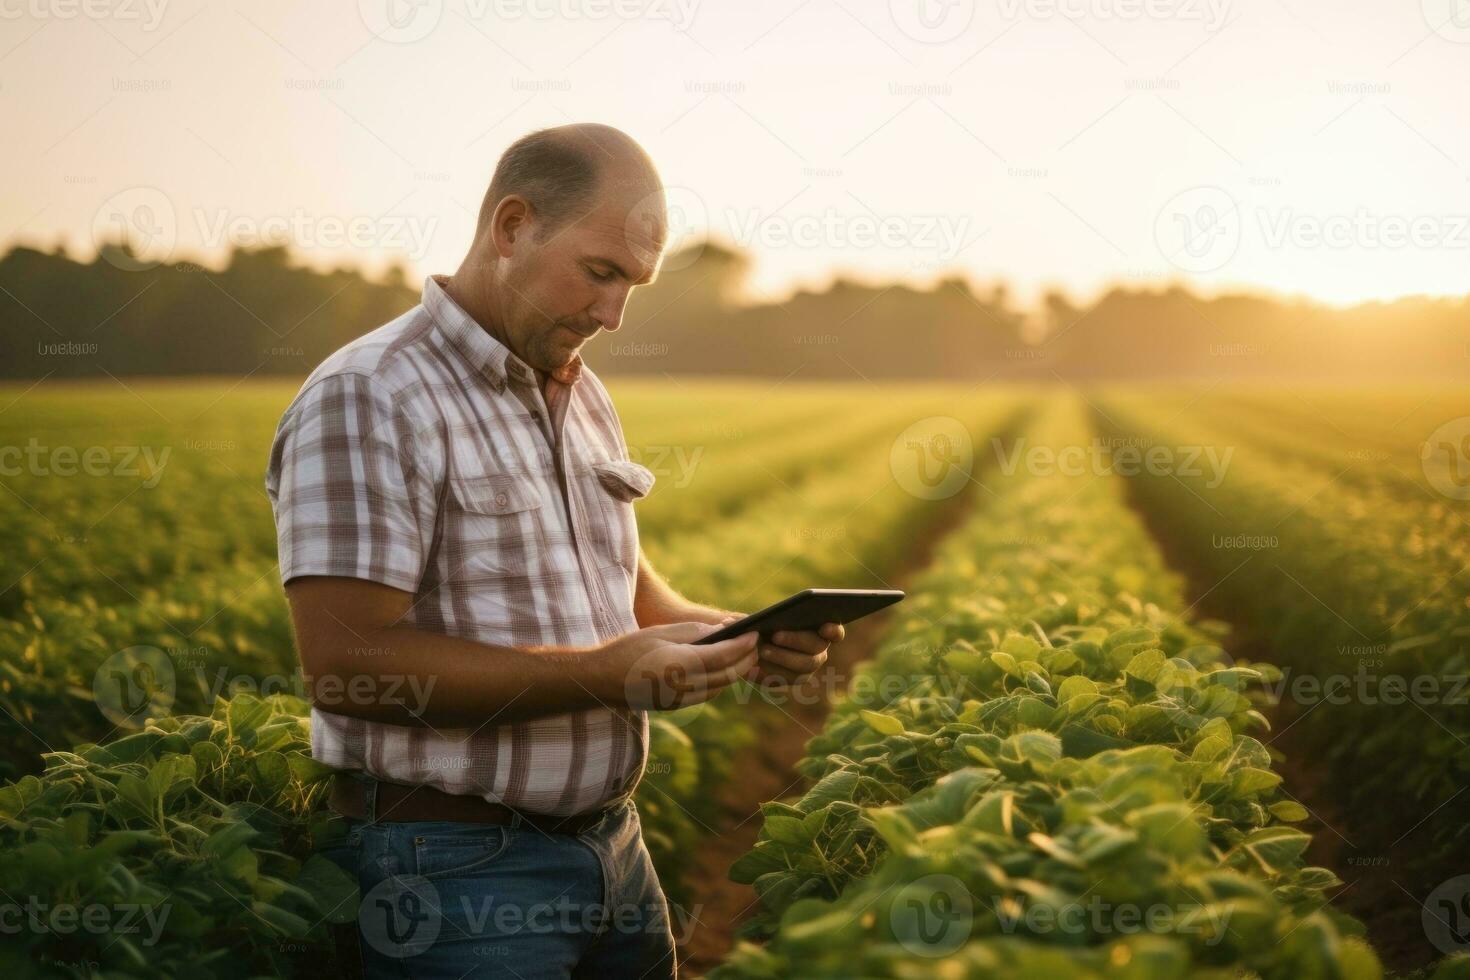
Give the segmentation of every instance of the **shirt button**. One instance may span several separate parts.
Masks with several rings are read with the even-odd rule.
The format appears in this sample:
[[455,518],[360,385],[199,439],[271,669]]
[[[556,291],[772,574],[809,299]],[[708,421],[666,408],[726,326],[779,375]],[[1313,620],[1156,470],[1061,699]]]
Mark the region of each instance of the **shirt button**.
[[508,503],[508,495],[502,491],[496,494],[495,499],[496,505],[502,509],[506,507]]

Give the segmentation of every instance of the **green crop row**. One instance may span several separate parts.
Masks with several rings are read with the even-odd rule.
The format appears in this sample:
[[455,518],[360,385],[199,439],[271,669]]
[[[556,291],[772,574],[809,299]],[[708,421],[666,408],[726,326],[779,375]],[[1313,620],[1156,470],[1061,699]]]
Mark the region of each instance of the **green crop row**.
[[1391,468],[1405,474],[1421,474],[1422,451],[1429,436],[1444,422],[1470,414],[1470,396],[1463,386],[1416,385],[1399,387],[1307,389],[1289,392],[1273,386],[1255,388],[1221,387],[1202,399],[1197,388],[1181,391],[1177,407],[1188,405],[1191,411],[1208,404],[1217,417],[1229,419],[1232,428],[1241,423],[1251,428],[1251,445],[1259,438],[1278,438],[1293,449],[1334,464],[1334,471],[1349,463],[1361,463],[1363,469]]
[[1273,451],[1262,452],[1227,425],[1189,417],[1165,426],[1146,400],[1112,398],[1105,409],[1120,434],[1173,446],[1185,438],[1237,449],[1227,475],[1215,487],[1188,473],[1134,480],[1139,498],[1180,550],[1216,581],[1216,598],[1239,610],[1242,623],[1278,653],[1289,673],[1273,694],[1300,718],[1296,733],[1325,764],[1325,784],[1350,809],[1366,816],[1392,810],[1413,815],[1406,828],[1393,821],[1392,837],[1412,828],[1421,864],[1427,867],[1462,865],[1470,849],[1470,829],[1449,804],[1470,780],[1470,722],[1465,709],[1470,663],[1470,536],[1470,505],[1403,484],[1342,480],[1323,468]]
[[1425,477],[1425,453],[1442,465],[1443,447],[1427,447],[1429,436],[1446,420],[1470,414],[1470,402],[1462,389],[1392,391],[1354,390],[1348,393],[1331,389],[1310,392],[1311,401],[1282,392],[1214,388],[1205,392],[1194,388],[1167,388],[1146,393],[1120,392],[1108,402],[1136,408],[1146,404],[1150,421],[1167,420],[1172,429],[1181,421],[1195,444],[1207,430],[1227,440],[1216,448],[1322,473],[1322,479],[1362,487],[1371,493],[1389,493],[1412,503],[1436,498]]
[[[748,503],[737,518],[714,522],[702,531],[649,543],[646,550],[657,568],[694,597],[729,608],[753,610],[819,581],[834,587],[887,588],[882,572],[897,566],[925,525],[935,520],[942,506],[910,494],[893,480],[888,447],[911,418],[891,421],[888,429],[862,447],[814,466],[804,481],[771,491]],[[778,721],[779,713],[766,709],[760,691],[742,684],[709,703],[680,711],[651,716],[649,762],[638,799],[646,840],[670,892],[682,899],[681,856],[718,826],[717,791],[731,775],[733,762],[764,723]],[[1007,431],[1023,411],[1012,397],[974,397],[960,408],[976,435]]]
[[[1309,836],[1288,825],[1309,815],[1280,788],[1251,690],[1277,675],[1268,665],[1232,665],[1217,644],[1218,628],[1182,613],[1181,585],[1124,502],[1118,478],[1023,474],[994,482],[998,497],[949,541],[876,659],[859,673],[800,767],[815,783],[799,800],[766,804],[761,838],[730,874],[755,886],[763,908],[750,930],[769,942],[739,946],[715,977],[1139,977],[1229,976],[1371,978],[1382,972],[1355,923],[1330,909],[1325,895],[1339,882],[1330,871],[1301,864]],[[1031,433],[1037,445],[1075,445],[1091,436],[1075,405]]]
[[822,419],[794,417],[776,425],[755,427],[740,419],[740,435],[709,446],[701,442],[671,445],[665,438],[640,450],[644,463],[658,471],[659,479],[648,499],[640,504],[640,534],[653,539],[665,539],[692,526],[707,527],[741,517],[748,508],[772,496],[787,497],[786,491],[854,459],[886,458],[890,443],[910,422],[938,413],[953,403],[942,396],[918,394],[852,407],[845,412],[830,409]]
[[219,702],[212,717],[173,716],[111,743],[50,756],[47,772],[0,787],[0,892],[8,903],[6,943],[0,944],[0,961],[9,976],[194,976],[202,978],[289,975],[295,967],[330,955],[328,924],[356,917],[356,884],[327,859],[311,854],[315,845],[342,831],[342,823],[320,807],[324,777],[331,771],[311,759],[304,703],[287,696],[260,699],[245,695]]

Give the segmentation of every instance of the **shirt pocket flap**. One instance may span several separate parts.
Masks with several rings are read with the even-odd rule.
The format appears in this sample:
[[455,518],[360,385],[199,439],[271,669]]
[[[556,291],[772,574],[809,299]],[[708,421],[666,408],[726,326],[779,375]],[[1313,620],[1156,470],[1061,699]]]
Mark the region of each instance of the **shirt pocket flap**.
[[451,480],[453,494],[464,510],[481,514],[496,515],[519,513],[541,507],[541,498],[526,482],[526,478],[502,474],[492,474],[481,476],[458,476]]
[[649,469],[635,462],[624,460],[608,460],[592,464],[601,485],[612,495],[623,501],[631,501],[646,496],[655,482],[655,476]]

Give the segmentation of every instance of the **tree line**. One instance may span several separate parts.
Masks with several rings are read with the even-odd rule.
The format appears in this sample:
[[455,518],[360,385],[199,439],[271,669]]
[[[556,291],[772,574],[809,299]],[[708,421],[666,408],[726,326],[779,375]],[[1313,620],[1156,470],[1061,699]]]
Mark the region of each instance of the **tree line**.
[[[622,329],[597,336],[584,351],[589,364],[605,375],[793,376],[808,380],[980,379],[1085,381],[1211,378],[1325,380],[1464,379],[1470,359],[1470,298],[1414,298],[1339,308],[1305,299],[1250,292],[1204,297],[1180,285],[1152,289],[1115,287],[1085,304],[1053,291],[1034,309],[1019,309],[1003,284],[981,287],[958,275],[924,288],[898,283],[874,285],[839,279],[823,290],[799,292],[783,301],[749,299],[749,256],[709,241],[669,257],[657,282],[634,293]],[[23,379],[161,375],[302,376],[336,348],[417,304],[421,287],[398,266],[376,280],[349,268],[322,271],[299,264],[286,246],[236,249],[220,269],[189,262],[151,265],[122,245],[108,245],[89,261],[17,245],[0,260],[0,377]]]

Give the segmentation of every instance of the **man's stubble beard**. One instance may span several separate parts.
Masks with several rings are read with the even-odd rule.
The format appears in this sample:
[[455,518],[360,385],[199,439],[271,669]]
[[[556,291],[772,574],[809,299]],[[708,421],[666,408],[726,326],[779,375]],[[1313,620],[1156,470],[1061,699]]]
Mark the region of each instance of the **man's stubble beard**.
[[554,321],[540,323],[526,338],[526,359],[529,366],[541,371],[549,373],[570,363],[580,351],[581,345],[576,348],[569,348],[556,342],[557,336],[563,332],[564,328]]
[[554,338],[562,331],[558,321],[548,318],[532,299],[526,298],[532,295],[529,281],[506,281],[523,312],[527,323],[522,333],[524,350],[517,353],[529,367],[547,374],[571,362],[579,350],[570,351],[558,345]]
[[545,372],[551,372],[561,365],[555,362],[557,353],[554,346],[550,341],[551,332],[556,327],[547,325],[529,336],[527,343],[527,359],[530,366],[535,369]]

